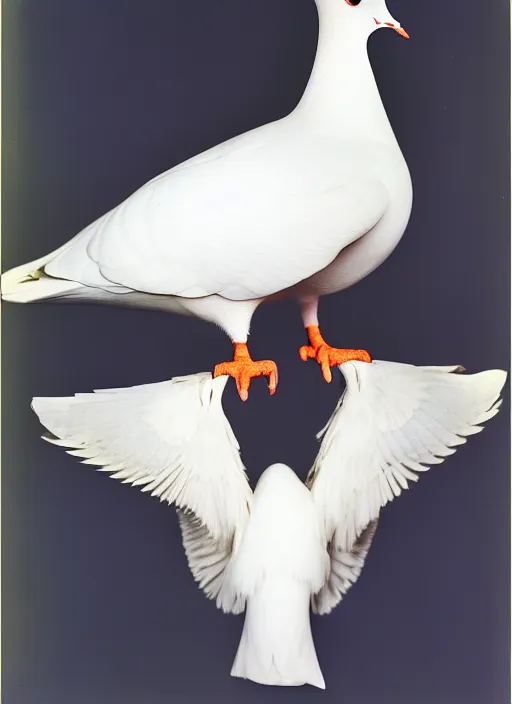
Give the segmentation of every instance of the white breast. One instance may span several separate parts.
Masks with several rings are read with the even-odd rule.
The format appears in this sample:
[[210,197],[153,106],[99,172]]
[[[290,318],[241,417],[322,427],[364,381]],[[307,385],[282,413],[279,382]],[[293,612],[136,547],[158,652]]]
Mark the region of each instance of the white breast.
[[331,264],[293,289],[293,293],[301,295],[329,295],[340,291],[353,285],[371,273],[389,257],[403,236],[410,217],[413,199],[413,189],[409,171],[401,150],[397,147],[391,152],[387,148],[381,158],[375,162],[374,172],[381,180],[390,194],[389,206],[381,220],[364,236],[340,252]]

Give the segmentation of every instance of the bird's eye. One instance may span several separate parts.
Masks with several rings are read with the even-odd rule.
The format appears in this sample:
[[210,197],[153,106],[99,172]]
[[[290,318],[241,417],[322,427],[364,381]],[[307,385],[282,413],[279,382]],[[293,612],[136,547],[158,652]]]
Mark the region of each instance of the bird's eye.
[[347,4],[352,7],[358,6],[361,2],[361,0],[346,0]]

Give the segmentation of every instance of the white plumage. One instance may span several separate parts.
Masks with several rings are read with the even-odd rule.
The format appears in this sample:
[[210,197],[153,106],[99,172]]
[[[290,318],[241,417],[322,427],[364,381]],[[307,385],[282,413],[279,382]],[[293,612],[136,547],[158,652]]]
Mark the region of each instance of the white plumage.
[[102,390],[91,394],[79,394],[70,398],[33,398],[32,408],[53,436],[44,438],[50,442],[73,449],[68,453],[84,459],[84,463],[99,466],[115,478],[134,485],[169,503],[194,512],[214,538],[230,537],[237,527],[243,526],[251,493],[240,457],[238,444],[222,411],[221,399],[227,378],[212,379],[210,374],[199,374],[166,382],[125,389]]
[[[305,95],[291,115],[234,138],[175,167],[151,180],[110,212],[104,214],[57,251],[2,275],[3,300],[15,302],[68,299],[156,309],[195,315],[219,325],[235,343],[246,344],[252,315],[261,302],[279,295],[289,295],[300,303],[306,328],[317,324],[318,297],[342,290],[369,274],[389,256],[403,235],[412,207],[412,188],[408,169],[383,107],[366,51],[368,36],[381,27],[391,27],[406,35],[388,11],[384,0],[362,0],[355,8],[343,0],[317,0],[320,20],[320,34],[316,61]],[[267,369],[251,370],[250,376],[271,375]],[[219,372],[239,376],[239,362],[228,371]]]
[[265,471],[257,484],[251,506],[251,517],[237,550],[234,554],[228,578],[232,589],[243,596],[247,602],[244,626],[231,674],[265,684],[294,686],[308,683],[321,688],[325,688],[312,637],[309,612],[311,595],[317,592],[324,584],[329,567],[322,528],[309,491],[290,468],[283,465],[274,465]]
[[55,399],[34,399],[33,407],[55,444],[75,449],[71,452],[111,474],[177,506],[185,550],[192,573],[202,590],[226,612],[246,612],[244,628],[231,674],[265,684],[325,686],[312,639],[309,611],[329,613],[359,577],[374,535],[381,508],[401,492],[421,472],[442,461],[498,411],[506,372],[488,371],[473,375],[460,374],[457,367],[421,367],[385,362],[351,362],[340,367],[348,386],[324,432],[320,452],[304,486],[289,467],[277,464],[265,470],[252,495],[239,454],[239,447],[220,404],[225,381],[205,374],[129,389],[118,389]]
[[[482,431],[482,425],[498,413],[501,403],[499,397],[507,377],[505,371],[494,370],[468,375],[461,373],[461,367],[421,367],[389,362],[376,361],[371,364],[350,362],[340,367],[346,381],[346,389],[327,426],[318,436],[323,438],[319,453],[306,481],[323,521],[333,562],[335,555],[352,547],[378,518],[381,508],[408,488],[408,482],[417,481],[421,473],[441,463],[472,435]],[[343,593],[338,591],[336,573],[315,597],[314,608],[318,613],[328,613],[340,600]]]

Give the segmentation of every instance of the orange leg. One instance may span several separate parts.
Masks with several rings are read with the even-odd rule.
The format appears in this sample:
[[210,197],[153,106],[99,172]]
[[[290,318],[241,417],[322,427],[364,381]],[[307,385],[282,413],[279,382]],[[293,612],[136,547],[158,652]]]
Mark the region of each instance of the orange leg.
[[214,378],[227,375],[231,376],[235,379],[239,395],[242,401],[247,401],[250,383],[252,378],[264,376],[269,378],[269,391],[272,396],[275,393],[277,385],[277,367],[275,363],[267,360],[256,362],[252,360],[246,343],[233,342],[234,348],[233,362],[226,362],[216,365],[213,376]]
[[316,359],[320,365],[324,379],[329,383],[332,381],[332,375],[330,367],[338,366],[349,361],[359,361],[371,363],[371,356],[364,350],[338,349],[332,347],[325,342],[320,332],[318,325],[308,325],[306,328],[310,345],[302,346],[299,350],[299,355],[304,362],[310,359]]

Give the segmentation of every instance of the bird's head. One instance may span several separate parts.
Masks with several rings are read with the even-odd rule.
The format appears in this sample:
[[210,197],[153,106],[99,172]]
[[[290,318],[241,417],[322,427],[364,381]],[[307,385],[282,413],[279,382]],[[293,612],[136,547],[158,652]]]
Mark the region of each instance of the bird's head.
[[318,6],[320,11],[325,10],[342,14],[345,22],[351,26],[354,30],[369,37],[376,30],[384,28],[389,28],[394,30],[404,37],[409,38],[407,33],[389,12],[386,4],[386,0],[316,0]]

